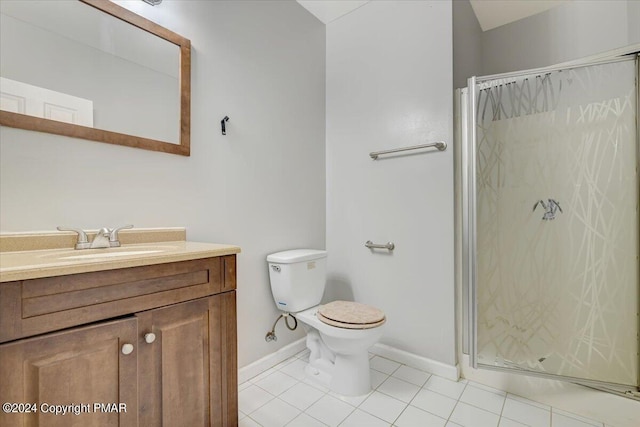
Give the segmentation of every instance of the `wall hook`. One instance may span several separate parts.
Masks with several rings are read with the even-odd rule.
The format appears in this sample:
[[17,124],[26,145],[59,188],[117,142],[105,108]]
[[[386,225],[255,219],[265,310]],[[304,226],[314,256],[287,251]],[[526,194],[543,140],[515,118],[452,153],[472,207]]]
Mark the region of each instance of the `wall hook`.
[[222,135],[226,135],[226,129],[225,122],[229,121],[229,117],[227,116],[225,116],[221,121],[221,127]]

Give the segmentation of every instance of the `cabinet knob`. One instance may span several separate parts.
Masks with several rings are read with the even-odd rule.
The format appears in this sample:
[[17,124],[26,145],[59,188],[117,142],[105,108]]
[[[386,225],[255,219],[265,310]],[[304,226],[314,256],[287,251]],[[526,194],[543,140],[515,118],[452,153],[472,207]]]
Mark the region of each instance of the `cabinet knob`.
[[154,342],[156,338],[156,336],[154,333],[150,332],[151,333],[147,333],[144,335],[144,339],[146,343],[150,344]]
[[132,353],[134,349],[134,347],[132,344],[128,343],[127,343],[123,345],[121,350],[124,355],[128,355]]

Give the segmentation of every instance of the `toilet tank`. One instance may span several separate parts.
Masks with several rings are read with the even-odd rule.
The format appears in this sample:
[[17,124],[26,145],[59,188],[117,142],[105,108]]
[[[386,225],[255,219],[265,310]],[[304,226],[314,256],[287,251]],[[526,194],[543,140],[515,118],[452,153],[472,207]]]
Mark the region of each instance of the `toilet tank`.
[[326,280],[326,260],[327,252],[323,250],[305,249],[296,249],[275,253],[267,256],[271,289],[277,308],[282,311],[294,313],[307,309],[319,304],[324,292]]

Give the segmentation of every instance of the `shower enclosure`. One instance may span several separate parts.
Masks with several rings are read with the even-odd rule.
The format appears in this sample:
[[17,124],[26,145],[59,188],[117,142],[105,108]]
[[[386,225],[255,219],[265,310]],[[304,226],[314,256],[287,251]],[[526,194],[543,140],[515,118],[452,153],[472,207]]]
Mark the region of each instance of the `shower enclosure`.
[[602,387],[638,397],[639,373],[638,309],[640,304],[639,219],[638,56],[634,54],[608,61],[577,66],[468,79],[467,137],[462,150],[463,230],[463,284],[468,285],[468,350],[473,366],[549,377]]

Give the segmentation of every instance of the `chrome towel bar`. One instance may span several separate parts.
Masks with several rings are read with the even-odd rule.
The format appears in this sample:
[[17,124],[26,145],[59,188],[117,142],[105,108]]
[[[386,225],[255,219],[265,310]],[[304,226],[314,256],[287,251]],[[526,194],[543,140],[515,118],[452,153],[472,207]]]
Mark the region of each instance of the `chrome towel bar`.
[[394,153],[406,151],[415,150],[434,147],[441,151],[446,150],[447,146],[446,142],[441,141],[437,141],[437,142],[426,144],[407,147],[388,150],[375,152],[371,152],[370,156],[373,160],[377,159],[379,155],[389,154]]
[[395,247],[395,243],[389,242],[385,244],[375,244],[371,241],[370,240],[366,242],[365,243],[365,247],[372,249],[386,249],[390,251],[393,251]]

